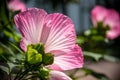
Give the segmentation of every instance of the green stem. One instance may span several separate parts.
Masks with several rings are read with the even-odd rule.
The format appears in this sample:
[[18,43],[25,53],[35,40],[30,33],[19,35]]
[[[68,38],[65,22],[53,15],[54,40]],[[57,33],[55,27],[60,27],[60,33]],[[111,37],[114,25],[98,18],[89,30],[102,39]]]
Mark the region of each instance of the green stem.
[[23,70],[21,68],[14,79],[14,80],[18,80],[17,79],[20,75],[22,73],[19,73]]
[[25,71],[20,74],[22,74],[18,79],[18,80],[22,80],[23,77],[28,73],[30,69],[26,69]]

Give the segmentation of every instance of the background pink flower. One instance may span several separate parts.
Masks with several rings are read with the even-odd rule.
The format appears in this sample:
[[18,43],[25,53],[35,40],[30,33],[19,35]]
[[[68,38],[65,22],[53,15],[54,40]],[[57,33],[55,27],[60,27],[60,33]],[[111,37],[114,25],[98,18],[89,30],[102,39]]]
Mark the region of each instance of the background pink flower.
[[107,11],[106,8],[105,8],[101,6],[95,6],[95,9],[94,7],[91,13],[91,18],[94,26],[97,26],[97,23],[104,20],[105,16],[107,15]]
[[45,50],[46,53],[50,53],[54,54],[55,58],[54,63],[48,67],[55,70],[67,70],[71,69],[78,68],[82,67],[84,62],[83,61],[83,56],[81,48],[77,45],[76,44],[76,35],[73,22],[72,23],[71,19],[64,15],[59,13],[49,14],[47,14],[44,10],[36,8],[29,8],[29,9],[25,11],[20,13],[14,17],[15,23],[18,28],[20,31],[22,35],[22,39],[20,45],[23,50],[26,51],[26,48],[28,44],[37,44],[42,42],[44,44]]
[[10,0],[8,4],[8,8],[13,11],[19,11],[17,10],[24,11],[26,10],[26,5],[20,0]]
[[113,39],[117,38],[120,34],[120,16],[119,15],[115,10],[111,9],[107,9],[101,6],[97,6],[92,10],[91,14],[91,18],[94,26],[97,26],[98,21],[99,22],[103,22],[103,26],[107,26],[107,24],[110,28],[109,32],[108,30],[107,33],[106,37],[109,39]]

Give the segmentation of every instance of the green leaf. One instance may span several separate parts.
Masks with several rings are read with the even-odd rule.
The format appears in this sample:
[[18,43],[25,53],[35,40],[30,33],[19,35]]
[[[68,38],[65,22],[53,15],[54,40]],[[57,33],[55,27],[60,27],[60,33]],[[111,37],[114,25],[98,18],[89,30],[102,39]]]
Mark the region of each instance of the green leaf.
[[109,55],[104,55],[103,58],[108,61],[113,62],[120,62],[120,59],[117,58]]
[[10,72],[8,67],[0,65],[0,69],[5,72],[9,75]]
[[11,72],[12,70],[16,65],[12,63],[9,62],[7,63],[9,67],[9,71]]
[[87,57],[94,59],[95,61],[99,61],[100,59],[104,59],[108,61],[115,62],[119,62],[120,60],[120,59],[117,58],[106,54],[100,54],[91,52],[83,51],[84,56]]
[[95,29],[97,28],[92,28],[91,31],[91,35],[97,35],[98,33],[99,32]]
[[0,0],[0,11],[1,9],[0,14],[0,22],[2,18],[2,21],[5,23],[3,24],[8,24],[9,22],[9,12],[7,8],[7,0]]
[[103,36],[98,35],[90,37],[93,39],[91,40],[98,41],[104,41],[105,38]]
[[14,56],[14,52],[11,50],[12,49],[2,43],[0,41],[0,45],[7,50],[10,54]]
[[10,37],[13,37],[13,33],[10,32],[6,30],[2,31],[4,32],[4,34]]
[[85,73],[85,75],[91,75],[99,79],[100,80],[109,80],[109,78],[104,74],[96,72],[91,69],[86,68],[82,68],[82,69]]
[[18,47],[14,44],[11,42],[8,43],[17,50],[22,54],[24,54],[24,52],[20,49],[18,48],[20,47]]
[[80,45],[85,43],[85,37],[81,36],[78,36],[77,38],[77,42],[76,40],[77,44],[79,44]]
[[103,59],[103,55],[101,54],[99,54],[91,52],[83,51],[84,56],[87,56],[92,58],[97,61],[99,61],[102,57]]

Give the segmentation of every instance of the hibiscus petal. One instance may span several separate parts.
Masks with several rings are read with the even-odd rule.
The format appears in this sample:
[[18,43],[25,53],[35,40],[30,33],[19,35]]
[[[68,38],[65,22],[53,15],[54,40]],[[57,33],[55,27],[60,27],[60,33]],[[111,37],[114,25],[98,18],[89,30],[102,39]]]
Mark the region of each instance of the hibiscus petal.
[[97,24],[97,22],[103,21],[105,17],[107,14],[107,9],[101,6],[96,6],[96,8],[95,6],[91,12],[91,18],[94,26],[98,25]]
[[104,20],[104,25],[109,25],[111,27],[115,26],[115,25],[120,23],[120,18],[119,13],[112,9],[108,9],[108,12]]
[[50,77],[51,75],[50,80],[72,80],[72,79],[62,72],[56,71],[50,71]]
[[107,38],[112,40],[118,37],[119,35],[120,37],[120,23],[116,23],[114,26],[113,25],[109,31],[107,31],[107,35],[106,36]]
[[118,33],[117,35],[116,31],[108,31],[107,34],[107,38],[112,40],[118,37]]
[[[21,43],[21,47],[23,50],[27,50],[26,49],[27,44],[35,44],[40,42],[40,39],[43,26],[44,20],[44,19],[47,14],[44,10],[35,8],[29,8],[29,9],[21,13],[20,13],[14,17],[14,20],[16,25],[22,34],[23,39],[22,39]],[[22,47],[23,46],[25,47]]]
[[55,13],[53,14],[49,14],[46,18],[44,25],[44,27],[42,32],[41,43],[42,41],[45,45],[45,52],[50,52],[56,55],[62,54],[65,53],[70,52],[72,48],[73,48],[76,41],[76,35],[73,22],[72,23],[71,19],[64,15],[59,13]]
[[55,60],[53,64],[49,66],[50,69],[57,70],[68,70],[76,68],[79,68],[83,66],[84,62],[83,56],[81,48],[77,45],[76,45],[73,50],[73,51],[67,54],[62,55],[55,57]]
[[117,38],[120,34],[120,17],[118,13],[117,11],[116,13],[116,11],[112,9],[108,9],[108,13],[105,18],[104,21],[104,25],[108,25],[110,28],[110,29],[107,33],[107,38],[112,40],[113,39]]

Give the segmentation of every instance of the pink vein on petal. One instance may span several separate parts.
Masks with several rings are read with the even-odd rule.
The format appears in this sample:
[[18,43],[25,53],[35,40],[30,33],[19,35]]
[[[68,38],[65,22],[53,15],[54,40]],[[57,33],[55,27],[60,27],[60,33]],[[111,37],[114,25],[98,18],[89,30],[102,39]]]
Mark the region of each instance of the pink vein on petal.
[[[49,28],[47,28],[46,29],[50,28],[49,29],[47,34],[47,38],[44,40],[42,41],[45,41],[45,51],[47,52],[51,52],[55,53],[54,52],[56,53],[57,50],[59,54],[59,51],[63,51],[62,52],[66,51],[66,52],[70,51],[71,47],[72,49],[74,45],[76,40],[76,36],[73,23],[70,18],[69,18],[66,16],[62,14],[56,13],[53,14],[49,14],[46,18],[46,22],[44,28],[47,27]],[[42,33],[43,34],[44,36],[44,33]]]
[[84,61],[84,60],[81,48],[77,45],[76,45],[73,50],[73,51],[68,53],[68,54],[61,55],[59,56],[55,56],[55,59],[53,64],[49,66],[51,69],[58,70],[70,70],[71,69],[83,67]]

